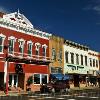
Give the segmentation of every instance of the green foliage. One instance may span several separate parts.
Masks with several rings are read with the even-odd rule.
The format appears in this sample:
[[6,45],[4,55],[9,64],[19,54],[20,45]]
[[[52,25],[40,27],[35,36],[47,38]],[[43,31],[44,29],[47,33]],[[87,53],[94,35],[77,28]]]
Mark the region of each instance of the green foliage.
[[33,82],[33,76],[30,76],[27,81],[27,84],[28,86],[32,84]]

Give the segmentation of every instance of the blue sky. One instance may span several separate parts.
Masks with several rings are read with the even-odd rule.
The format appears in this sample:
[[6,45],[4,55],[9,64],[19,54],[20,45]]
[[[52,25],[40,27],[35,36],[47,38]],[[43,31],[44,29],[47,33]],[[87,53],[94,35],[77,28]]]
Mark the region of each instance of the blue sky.
[[89,46],[92,49],[100,52],[100,13],[100,0],[0,0],[0,11],[8,12],[8,13],[17,11],[18,7],[20,11],[20,13],[22,13],[31,21],[35,28],[45,31],[49,33],[52,33],[59,36],[64,37],[64,38],[81,44]]

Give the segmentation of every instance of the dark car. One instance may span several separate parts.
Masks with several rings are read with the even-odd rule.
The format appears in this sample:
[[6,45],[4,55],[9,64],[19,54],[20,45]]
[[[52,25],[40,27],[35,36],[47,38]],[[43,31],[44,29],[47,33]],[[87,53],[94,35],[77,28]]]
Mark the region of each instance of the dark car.
[[69,92],[70,90],[69,80],[56,80],[54,81],[50,81],[49,83],[42,85],[44,84],[42,84],[40,89],[41,93],[48,92],[53,92],[51,93],[60,92]]

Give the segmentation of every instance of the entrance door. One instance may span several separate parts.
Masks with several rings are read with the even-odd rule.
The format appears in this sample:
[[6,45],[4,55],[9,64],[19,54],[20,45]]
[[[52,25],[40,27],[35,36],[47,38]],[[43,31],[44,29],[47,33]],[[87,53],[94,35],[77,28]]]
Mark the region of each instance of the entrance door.
[[10,74],[9,77],[9,86],[13,87],[17,87],[18,85],[18,75],[16,74]]
[[79,75],[73,75],[74,79],[74,87],[79,87]]

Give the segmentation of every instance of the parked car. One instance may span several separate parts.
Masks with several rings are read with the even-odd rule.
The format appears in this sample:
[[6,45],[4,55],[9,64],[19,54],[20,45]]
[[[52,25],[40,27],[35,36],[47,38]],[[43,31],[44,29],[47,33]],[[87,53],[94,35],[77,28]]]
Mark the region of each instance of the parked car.
[[70,90],[69,80],[52,80],[54,81],[50,81],[50,82],[46,84],[42,84],[40,89],[41,93],[48,92],[53,92],[51,93],[60,92],[69,92]]

